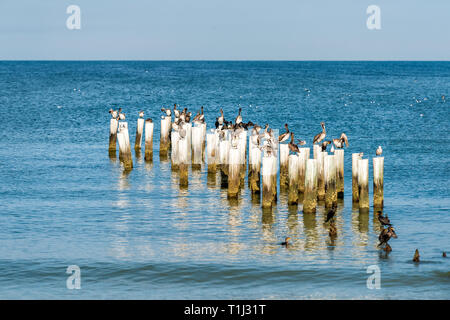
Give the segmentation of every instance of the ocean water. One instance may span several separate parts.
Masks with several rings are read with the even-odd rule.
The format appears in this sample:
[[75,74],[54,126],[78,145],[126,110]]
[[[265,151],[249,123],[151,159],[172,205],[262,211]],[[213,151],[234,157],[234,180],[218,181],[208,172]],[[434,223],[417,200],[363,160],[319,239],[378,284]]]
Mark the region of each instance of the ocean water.
[[[450,250],[450,194],[449,190],[450,148],[450,62],[152,62],[0,62],[0,103],[4,116],[0,130],[1,145],[0,152],[0,299],[363,299],[450,299],[450,259],[442,257],[442,252]],[[220,188],[219,177],[209,179],[204,165],[201,171],[189,172],[189,189],[179,189],[177,174],[171,171],[170,163],[158,157],[160,108],[175,103],[188,108],[195,114],[203,104],[208,127],[212,128],[221,106],[227,118],[233,119],[242,106],[244,119],[281,130],[286,122],[297,138],[306,139],[309,147],[323,120],[326,124],[328,137],[338,137],[342,131],[348,135],[350,145],[345,151],[345,195],[339,205],[336,220],[339,236],[332,242],[323,223],[326,213],[321,205],[315,215],[304,215],[301,208],[287,207],[287,194],[280,190],[277,207],[263,211],[259,203],[252,200],[246,183],[238,201],[228,201],[226,190]],[[388,255],[377,248],[380,227],[371,207],[369,214],[361,214],[351,206],[351,152],[363,152],[371,158],[379,144],[383,147],[385,159],[385,208],[399,237],[390,241],[393,251]],[[138,110],[142,109],[155,120],[154,161],[149,164],[133,152],[134,168],[129,174],[124,173],[119,160],[108,157],[109,108],[123,107],[129,123],[130,140],[133,145]],[[69,290],[66,286],[68,265],[78,265],[81,271],[81,290]],[[377,265],[381,272],[381,289],[367,289],[367,267]],[[278,245],[288,235],[294,240],[291,248]],[[423,260],[417,265],[411,261],[417,247]]]

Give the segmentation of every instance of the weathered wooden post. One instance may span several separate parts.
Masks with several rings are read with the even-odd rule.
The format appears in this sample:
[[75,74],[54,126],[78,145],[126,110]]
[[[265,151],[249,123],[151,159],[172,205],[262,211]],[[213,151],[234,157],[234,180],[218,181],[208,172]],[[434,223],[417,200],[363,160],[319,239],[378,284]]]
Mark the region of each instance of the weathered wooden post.
[[253,146],[250,150],[250,154],[249,158],[250,166],[249,172],[250,188],[252,192],[253,193],[260,193],[260,181],[261,159],[261,151],[257,146]]
[[298,202],[298,181],[299,171],[298,167],[299,161],[299,156],[295,155],[289,155],[289,166],[288,170],[289,178],[289,183],[288,204],[291,204],[290,205],[299,203]]
[[171,153],[171,167],[173,171],[175,171],[179,170],[179,151],[178,153],[180,136],[178,131],[172,131],[171,136],[171,144],[172,148]]
[[373,204],[374,208],[382,209],[384,206],[384,197],[383,193],[384,185],[383,187],[384,181],[384,157],[377,157],[373,159]]
[[[273,173],[274,163],[276,163],[276,156],[264,156],[262,160],[262,185],[263,183],[262,190],[263,196],[262,207],[267,208],[272,207],[272,203],[274,199],[273,186]],[[276,179],[276,174],[275,177]]]
[[144,118],[138,118],[137,123],[136,132],[135,143],[135,147],[134,145],[135,150],[139,150],[141,149],[142,139],[142,135],[145,121]]
[[180,137],[178,141],[178,148],[177,152],[179,157],[178,163],[179,167],[180,187],[187,187],[188,185],[188,165],[190,162],[190,160],[188,156],[188,141],[187,137],[182,138]]
[[205,151],[206,139],[207,128],[206,123],[203,123],[200,125],[202,133],[202,139],[201,137],[202,143],[202,159],[204,160]]
[[240,157],[240,164],[241,168],[240,169],[240,177],[242,184],[245,180],[246,166],[246,157],[247,137],[247,131],[242,131],[239,135],[239,141],[238,145]]
[[306,165],[307,161],[309,158],[310,148],[300,148],[299,159],[299,166],[298,164],[299,169],[298,186],[298,190],[300,193],[304,193],[305,189],[305,179]]
[[152,161],[153,159],[153,133],[154,125],[152,119],[151,120],[150,118],[145,120],[145,160],[148,161]]
[[170,144],[170,139],[169,141],[171,126],[171,117],[167,116],[161,119],[161,123],[160,142],[160,156],[165,157],[167,157],[168,151]]
[[319,154],[322,152],[322,147],[318,144],[314,144],[313,147],[313,157],[314,159],[318,159]]
[[216,135],[213,131],[213,133],[208,133],[207,136],[207,155],[208,169],[208,173],[215,173],[216,171]]
[[325,192],[325,208],[332,208],[333,204],[337,204],[336,176],[337,171],[336,170],[336,155],[328,155],[325,157],[324,168]]
[[228,169],[228,198],[236,198],[238,195],[240,185],[240,181],[241,155],[241,150],[238,148],[234,148],[232,147],[229,152]]
[[285,186],[289,185],[288,173],[289,157],[289,148],[288,144],[280,144],[280,188],[284,188]]
[[113,118],[111,118],[110,123],[110,127],[109,146],[109,153],[112,154],[116,152],[116,145],[117,135],[118,125],[119,121],[117,119]]
[[368,159],[362,159],[358,160],[358,181],[359,203],[359,210],[362,211],[368,211],[369,209],[369,197],[368,178],[369,174]]
[[329,153],[320,151],[317,155],[317,171],[318,187],[317,192],[318,200],[324,200],[325,198],[325,190],[324,169],[324,162],[325,156]]
[[317,204],[317,159],[308,159],[307,161],[305,177],[305,190],[303,204],[303,213],[315,213]]
[[200,126],[195,126],[193,127],[192,128],[192,149],[193,153],[192,162],[192,168],[196,170],[201,169],[202,159],[202,127]]
[[126,122],[121,122],[119,126],[117,137],[117,138],[119,145],[119,159],[123,162],[124,166],[124,169],[127,171],[132,169],[133,165],[130,144],[128,130],[128,123]]
[[358,181],[358,160],[362,159],[360,155],[360,153],[353,153],[352,156],[352,202],[356,204],[359,200]]
[[231,147],[231,144],[229,140],[222,140],[221,142],[220,140],[219,153],[220,170],[221,174],[221,183],[222,187],[226,187],[228,182],[227,176],[228,174],[228,154]]
[[335,154],[337,157],[337,186],[338,198],[343,198],[344,196],[344,150],[342,149],[337,149],[336,151],[335,149]]

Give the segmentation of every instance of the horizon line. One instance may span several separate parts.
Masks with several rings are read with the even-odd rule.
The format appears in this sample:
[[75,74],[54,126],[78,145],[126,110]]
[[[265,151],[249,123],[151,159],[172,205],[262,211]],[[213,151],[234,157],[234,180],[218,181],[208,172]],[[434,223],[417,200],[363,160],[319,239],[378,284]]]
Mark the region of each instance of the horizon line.
[[292,59],[294,60],[286,59],[0,59],[0,62],[101,62],[105,61],[112,62],[134,62],[132,61],[141,62],[450,62],[450,60],[425,60],[407,59],[403,60],[399,59],[381,59],[377,60],[365,59]]

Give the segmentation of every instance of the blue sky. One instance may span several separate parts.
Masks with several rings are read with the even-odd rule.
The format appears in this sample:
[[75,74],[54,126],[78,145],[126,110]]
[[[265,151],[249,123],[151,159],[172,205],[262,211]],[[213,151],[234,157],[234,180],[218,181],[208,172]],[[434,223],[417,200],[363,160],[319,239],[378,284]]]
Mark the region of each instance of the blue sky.
[[[0,0],[0,59],[35,60],[44,59],[83,60],[87,59],[174,60],[401,60],[450,60],[450,0],[427,1],[423,0],[309,0],[189,0],[133,0],[123,1],[101,0],[42,0]],[[73,3],[81,8],[81,30],[67,30],[66,25],[67,15],[66,8]],[[374,4],[381,8],[381,30],[368,30],[366,26],[366,8]]]

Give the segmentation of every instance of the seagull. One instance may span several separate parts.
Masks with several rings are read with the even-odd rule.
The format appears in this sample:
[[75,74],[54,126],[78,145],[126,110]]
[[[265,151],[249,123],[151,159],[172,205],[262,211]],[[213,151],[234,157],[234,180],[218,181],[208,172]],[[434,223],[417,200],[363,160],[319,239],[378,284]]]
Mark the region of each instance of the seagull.
[[140,110],[142,111],[139,111],[139,116],[140,118],[144,118],[144,111]]
[[115,119],[117,119],[118,115],[118,112],[116,110],[110,109],[109,112],[110,113],[112,118]]
[[165,113],[166,115],[166,116],[170,117],[171,115],[171,110],[170,109],[162,108],[161,107],[161,111]]
[[125,120],[125,113],[120,112],[122,111],[122,108],[119,108],[118,112],[119,120]]

